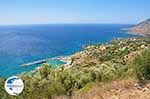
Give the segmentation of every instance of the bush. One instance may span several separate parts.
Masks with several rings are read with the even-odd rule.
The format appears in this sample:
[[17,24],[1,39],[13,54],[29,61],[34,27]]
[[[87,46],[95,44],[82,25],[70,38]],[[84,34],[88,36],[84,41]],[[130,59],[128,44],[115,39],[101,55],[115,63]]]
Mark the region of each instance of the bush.
[[137,77],[141,80],[150,80],[150,49],[145,49],[147,50],[144,50],[141,54],[137,55],[133,61],[133,66],[134,66]]

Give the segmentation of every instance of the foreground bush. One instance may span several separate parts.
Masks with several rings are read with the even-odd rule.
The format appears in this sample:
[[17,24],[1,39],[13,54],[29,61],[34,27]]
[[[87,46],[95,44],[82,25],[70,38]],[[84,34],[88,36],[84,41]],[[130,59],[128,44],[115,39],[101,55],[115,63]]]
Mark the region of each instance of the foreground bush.
[[145,80],[150,80],[150,49],[147,49],[141,52],[141,53],[136,56],[136,57],[133,61],[133,65],[135,69],[135,71],[137,75],[138,78],[142,80],[142,79]]

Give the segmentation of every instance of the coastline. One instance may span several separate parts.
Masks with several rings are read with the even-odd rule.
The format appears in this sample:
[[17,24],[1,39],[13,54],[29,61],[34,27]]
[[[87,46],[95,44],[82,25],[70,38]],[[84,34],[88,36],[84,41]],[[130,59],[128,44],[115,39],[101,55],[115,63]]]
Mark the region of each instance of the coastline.
[[[48,63],[49,65],[48,61],[52,61],[57,60],[62,62],[65,63],[58,67],[64,66],[62,67],[66,68],[69,68],[72,64],[73,62],[72,57],[77,54],[84,54],[84,51],[79,51],[70,55],[62,56],[58,56],[50,58],[47,58],[39,60],[26,63],[21,65],[22,66],[24,67],[32,65],[39,65],[37,64],[41,65],[45,63]],[[142,35],[134,33],[126,32],[128,34],[133,34],[131,35],[146,37],[145,35]],[[86,46],[86,48],[93,46],[95,44],[90,45]],[[40,67],[42,66],[40,66],[38,67],[34,69],[36,69]],[[117,38],[116,38],[114,39],[119,39]],[[101,44],[106,44],[104,43],[103,43]],[[134,38],[133,36],[132,38]]]
[[125,33],[138,36],[142,36],[146,37],[148,35],[144,34],[131,32],[129,28],[122,28],[121,30],[125,31]]
[[[98,47],[94,46],[95,45],[90,45],[86,46],[85,50],[79,51],[73,54],[64,56],[58,56],[50,58],[44,59],[47,60],[46,64],[50,65],[48,62],[48,60],[53,60],[51,61],[56,60],[58,60],[62,62],[64,62],[64,64],[58,66],[58,68],[64,67],[62,68],[67,69],[68,69],[81,62],[85,59],[83,58],[86,57],[90,56],[91,53],[88,52],[88,50],[91,51],[91,49],[97,49],[102,50],[102,51],[106,49],[107,45],[108,45],[110,45],[111,47],[111,42],[110,44],[106,43],[107,44],[106,46],[105,47],[105,43],[102,43],[102,46]],[[19,75],[22,74],[29,74],[30,76],[30,72],[32,74],[41,68],[42,68],[42,64],[45,64],[43,63],[41,64],[39,64],[41,65],[37,67],[33,70],[26,72],[19,73]],[[141,36],[140,34],[140,37],[134,37],[130,38],[134,40],[133,41],[138,38],[144,37],[144,38],[147,36]],[[92,61],[97,62],[96,60],[92,60]],[[118,38],[115,39],[119,40]],[[128,37],[127,40],[129,39]],[[89,61],[91,61],[90,59]]]
[[132,27],[128,27],[130,28],[124,28],[120,29],[122,30],[129,34],[135,35],[139,36],[137,35],[141,36],[148,37],[146,36],[150,37],[150,34],[148,33],[135,32],[134,31],[133,29],[132,31]]
[[[63,66],[63,68],[68,69],[66,68],[70,68],[73,62],[72,57],[75,53],[74,54],[66,56],[58,56],[51,59],[62,61],[60,62],[64,62],[65,63],[60,66],[60,67]],[[78,52],[77,51],[77,53],[78,53]]]
[[[64,64],[62,64],[58,66],[58,68],[63,66],[66,69],[72,67],[72,63],[73,63],[72,57],[73,57],[80,54],[81,55],[81,54],[86,54],[84,50],[83,51],[79,51],[70,55],[66,55],[66,56],[56,56],[57,57],[47,58],[47,59],[41,59],[41,60],[37,60],[37,61],[41,62],[41,63],[39,63],[41,65],[35,68],[35,69],[27,72],[31,72],[32,71],[34,72],[40,68],[41,68],[42,64],[47,63],[49,64],[48,61],[52,60],[51,61],[57,60],[63,62]],[[127,31],[124,33],[131,34],[139,37],[140,36],[140,37],[148,37],[146,35],[143,35],[143,34],[138,34],[138,33],[131,33],[131,32]],[[94,44],[93,45],[88,45],[88,46],[86,46],[86,48],[93,46]],[[44,60],[44,63],[42,63],[43,61],[41,62],[41,60]],[[132,37],[132,38],[135,38],[135,37]],[[115,39],[118,39],[118,38],[115,38]],[[102,44],[105,44],[105,43],[102,43]],[[29,62],[29,63],[32,63],[32,62]],[[35,62],[37,62],[35,61]],[[35,63],[33,62],[33,63]],[[112,39],[113,40],[113,39]],[[27,64],[28,64],[28,63]]]
[[127,33],[130,34],[134,35],[141,36],[145,37],[150,36],[149,34],[146,34],[136,33],[128,31]]
[[[8,46],[7,50],[8,49],[12,49],[14,52],[9,51],[12,53],[12,59],[10,59],[10,62],[7,62],[10,56],[7,56],[2,59],[5,60],[6,60],[6,62],[1,60],[1,69],[7,67],[9,68],[7,70],[3,71],[2,70],[1,77],[14,75],[25,71],[26,72],[27,72],[36,68],[40,66],[41,61],[38,61],[46,58],[50,58],[57,57],[57,58],[54,59],[57,59],[63,62],[65,62],[65,64],[71,64],[71,60],[62,58],[62,57],[66,57],[65,55],[69,55],[70,56],[74,54],[79,51],[82,51],[82,45],[101,44],[99,43],[109,42],[113,39],[117,37],[123,38],[132,37],[132,34],[131,36],[125,33],[120,32],[120,25],[112,25],[108,25],[104,26],[106,29],[110,27],[112,27],[112,30],[110,33],[106,33],[104,32],[108,32],[103,30],[103,25],[97,25],[93,27],[93,24],[92,27],[84,30],[83,35],[81,31],[78,30],[82,29],[82,26],[77,27],[79,28],[69,27],[65,27],[65,31],[62,32],[64,36],[66,39],[65,41],[62,40],[62,43],[60,41],[55,43],[54,44],[50,42],[46,40],[44,40],[44,36],[42,37],[43,39],[43,43],[39,45],[39,44],[36,45],[34,41],[31,40],[33,39],[27,40],[22,39],[28,44],[28,46],[24,46],[25,49],[21,49],[17,54],[15,47],[12,46],[14,45]],[[30,43],[28,42],[33,42],[33,45],[36,47],[33,49],[33,53],[34,51],[38,53],[31,55],[30,54],[33,54],[27,50],[24,50],[27,48],[32,50],[32,47]],[[32,66],[23,67],[19,66],[24,63],[31,63],[33,62],[36,61],[35,63],[38,63],[38,65],[31,64]],[[69,32],[66,30],[69,28],[73,28],[72,33],[70,36],[72,38],[65,37]],[[49,61],[50,65],[56,64],[57,64],[58,61]],[[18,48],[22,48],[20,41],[18,45]],[[37,34],[37,38],[39,38],[39,36],[42,32],[42,31]],[[49,40],[51,41],[51,35],[48,36]],[[74,39],[73,35],[75,34],[75,36],[76,40],[72,40]],[[50,29],[47,30],[50,32],[51,32],[51,26]],[[26,33],[28,33],[28,31],[23,31]],[[3,64],[5,64],[8,66],[3,66]],[[16,54],[20,56],[18,56],[16,58]],[[113,28],[113,27],[115,26],[116,28],[117,29]],[[96,29],[98,31],[93,31]],[[123,26],[121,25],[121,27],[125,27]],[[58,38],[54,38],[55,39],[57,40],[57,39]],[[32,35],[32,31],[31,34],[29,35]],[[17,68],[18,66],[18,69],[14,69]],[[52,38],[52,42],[53,42],[53,40]],[[22,31],[17,31],[20,32]],[[27,53],[29,54],[25,54],[26,53]],[[58,56],[63,56],[61,57]],[[13,67],[11,68],[8,67]],[[61,45],[59,44],[63,44]],[[6,58],[8,57],[8,59]],[[126,28],[126,25],[125,26]],[[34,31],[33,32],[34,34]],[[76,32],[78,33],[75,33]],[[86,39],[83,39],[84,38]],[[15,40],[14,41],[15,43]],[[61,49],[62,48],[64,49]]]

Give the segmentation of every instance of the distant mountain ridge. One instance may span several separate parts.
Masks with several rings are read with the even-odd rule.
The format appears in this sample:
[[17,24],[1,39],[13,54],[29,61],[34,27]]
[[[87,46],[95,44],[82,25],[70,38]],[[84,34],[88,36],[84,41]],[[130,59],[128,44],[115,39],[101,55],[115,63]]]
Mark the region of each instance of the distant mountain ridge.
[[135,26],[128,29],[129,31],[129,33],[133,33],[145,35],[150,35],[150,18],[136,25]]

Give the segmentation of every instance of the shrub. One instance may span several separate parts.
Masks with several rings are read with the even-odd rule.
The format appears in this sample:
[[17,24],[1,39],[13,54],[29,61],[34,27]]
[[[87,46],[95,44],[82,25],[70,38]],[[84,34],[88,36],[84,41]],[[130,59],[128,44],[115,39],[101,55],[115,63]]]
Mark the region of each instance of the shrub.
[[142,80],[142,79],[146,80],[150,80],[150,49],[147,49],[142,52],[140,53],[142,54],[138,54],[133,61],[133,64],[132,64],[135,69],[136,74],[139,79]]

